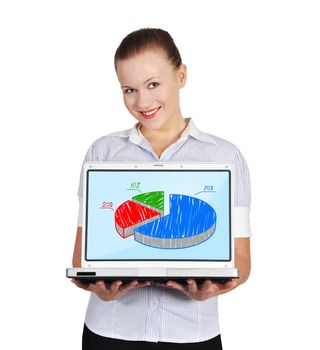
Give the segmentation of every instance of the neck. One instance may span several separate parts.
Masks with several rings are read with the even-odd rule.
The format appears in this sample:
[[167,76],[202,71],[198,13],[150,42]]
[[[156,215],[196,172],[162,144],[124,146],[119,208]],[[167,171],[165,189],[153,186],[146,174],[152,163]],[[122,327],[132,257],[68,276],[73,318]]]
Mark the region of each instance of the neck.
[[151,143],[160,141],[165,143],[166,142],[170,143],[173,142],[178,139],[183,131],[186,127],[187,125],[185,120],[181,115],[178,119],[173,122],[172,123],[171,121],[169,125],[163,125],[160,129],[154,130],[150,129],[146,129],[142,124],[140,128],[140,129],[142,133],[148,140]]

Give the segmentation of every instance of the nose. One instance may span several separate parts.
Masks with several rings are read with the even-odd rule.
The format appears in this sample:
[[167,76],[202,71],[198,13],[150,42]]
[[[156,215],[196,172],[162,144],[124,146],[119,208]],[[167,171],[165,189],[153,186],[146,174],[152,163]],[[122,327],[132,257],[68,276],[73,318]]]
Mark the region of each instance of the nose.
[[152,99],[148,92],[142,92],[140,91],[137,95],[136,106],[139,111],[146,111],[152,108]]

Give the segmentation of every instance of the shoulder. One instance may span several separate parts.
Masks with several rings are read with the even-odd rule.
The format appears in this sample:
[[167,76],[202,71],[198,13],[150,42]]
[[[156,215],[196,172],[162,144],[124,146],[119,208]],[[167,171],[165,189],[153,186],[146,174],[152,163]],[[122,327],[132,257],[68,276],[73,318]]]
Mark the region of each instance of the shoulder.
[[225,156],[229,160],[237,153],[238,149],[235,144],[223,138],[217,136],[213,134],[203,131],[197,127],[193,119],[190,119],[188,126],[188,134],[193,137],[193,139],[197,141],[199,147],[203,148],[205,152],[207,151],[211,153],[213,157],[218,156],[218,158]]
[[92,145],[93,146],[97,148],[98,148],[102,147],[111,142],[115,140],[113,139],[118,139],[120,140],[129,137],[131,128],[126,130],[124,130],[111,133],[105,135],[100,137],[93,142]]
[[238,149],[236,145],[230,141],[212,134],[206,133],[206,135],[212,139],[215,143],[217,146],[217,147],[235,152]]
[[213,134],[202,132],[202,141],[206,141],[210,146],[213,152],[221,158],[226,160],[233,161],[239,158],[239,157],[243,157],[241,152],[239,148],[232,142],[228,140],[221,137],[219,137]]
[[250,181],[250,174],[248,166],[246,161],[242,153],[238,147],[233,143],[225,139],[216,136],[211,134],[206,134],[215,140],[215,150],[212,152],[215,153],[215,158],[221,161],[226,161],[230,162],[233,166],[235,178],[235,205],[237,206],[250,207],[251,196]]
[[111,147],[117,147],[117,144],[125,142],[129,138],[131,129],[110,133],[100,137],[92,142],[87,152],[86,159],[92,161],[104,161],[108,159],[110,153]]

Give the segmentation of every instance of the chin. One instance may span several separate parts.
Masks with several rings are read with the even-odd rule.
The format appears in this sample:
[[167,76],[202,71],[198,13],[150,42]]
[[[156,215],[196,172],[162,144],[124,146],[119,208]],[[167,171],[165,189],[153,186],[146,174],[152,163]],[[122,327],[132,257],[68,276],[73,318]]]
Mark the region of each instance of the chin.
[[164,126],[165,122],[164,120],[160,119],[156,120],[156,119],[147,120],[143,119],[144,120],[139,120],[142,125],[146,128],[152,130],[156,130],[160,129]]

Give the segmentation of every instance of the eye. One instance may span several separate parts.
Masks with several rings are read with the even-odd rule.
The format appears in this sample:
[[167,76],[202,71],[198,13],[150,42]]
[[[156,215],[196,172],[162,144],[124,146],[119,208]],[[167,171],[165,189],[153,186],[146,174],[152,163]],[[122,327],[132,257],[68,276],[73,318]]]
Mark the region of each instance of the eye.
[[152,89],[160,85],[158,84],[160,83],[155,82],[151,82],[148,86],[152,88]]
[[127,88],[129,89],[126,89],[123,91],[127,94],[132,94],[133,93],[135,89],[131,88]]

